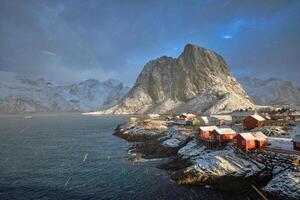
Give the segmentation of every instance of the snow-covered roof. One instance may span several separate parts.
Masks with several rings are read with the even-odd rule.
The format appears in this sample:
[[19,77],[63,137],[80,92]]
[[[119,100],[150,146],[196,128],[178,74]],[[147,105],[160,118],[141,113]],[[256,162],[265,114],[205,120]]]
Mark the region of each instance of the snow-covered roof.
[[294,114],[295,116],[300,115],[300,112],[298,111],[294,111],[291,113],[289,114],[293,116]]
[[253,115],[257,112],[253,111],[236,111],[232,112],[231,116],[232,116],[235,117],[233,116],[242,117],[246,117],[252,115]]
[[200,120],[202,120],[206,123],[209,123],[209,120],[207,116],[202,116],[201,115]]
[[248,132],[240,133],[239,135],[245,139],[248,140],[267,140],[265,139],[269,138],[260,131],[256,131],[258,132]]
[[219,120],[233,121],[232,120],[232,116],[230,115],[210,115],[211,118],[215,118]]
[[215,129],[217,133],[221,135],[226,134],[236,134],[236,133],[233,129],[229,128],[217,128],[219,129]]
[[255,137],[249,132],[245,132],[243,133],[239,133],[240,136],[246,140],[255,140]]
[[300,135],[295,135],[292,140],[294,142],[300,142]]
[[218,127],[214,126],[200,126],[199,129],[201,129],[203,131],[212,131],[216,129],[218,129]]
[[256,115],[252,115],[250,116],[258,121],[265,121],[265,119],[259,115],[255,114]]
[[158,114],[148,114],[149,118],[159,118],[161,116]]
[[268,138],[265,134],[260,131],[256,131],[258,132],[251,132],[251,134],[256,138],[254,139],[261,140],[266,140]]

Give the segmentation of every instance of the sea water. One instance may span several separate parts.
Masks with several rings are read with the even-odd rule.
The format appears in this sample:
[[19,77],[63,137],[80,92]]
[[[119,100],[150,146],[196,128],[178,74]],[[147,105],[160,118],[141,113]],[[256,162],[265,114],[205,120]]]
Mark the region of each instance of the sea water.
[[22,199],[26,200],[37,199],[67,199],[71,200],[82,199],[219,199],[240,199],[248,196],[238,196],[202,187],[196,187],[177,185],[170,177],[167,171],[161,170],[156,167],[163,160],[155,160],[143,162],[129,162],[128,147],[132,144],[113,135],[115,127],[127,119],[127,117],[113,116],[85,116],[78,114],[36,114],[31,118],[27,118],[21,115],[16,116],[10,115],[0,116],[0,199]]

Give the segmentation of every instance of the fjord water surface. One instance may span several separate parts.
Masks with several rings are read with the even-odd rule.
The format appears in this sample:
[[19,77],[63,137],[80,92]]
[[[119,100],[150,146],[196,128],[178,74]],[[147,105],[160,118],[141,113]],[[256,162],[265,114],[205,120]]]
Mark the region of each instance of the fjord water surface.
[[26,200],[33,199],[66,199],[70,200],[83,199],[233,199],[232,195],[200,187],[179,186],[171,180],[167,172],[156,168],[159,161],[151,161],[135,163],[129,162],[127,151],[130,144],[124,140],[112,135],[116,126],[127,119],[123,116],[102,116],[94,117],[77,114],[35,114],[32,119],[26,119],[22,116],[0,116],[0,199],[22,199]]

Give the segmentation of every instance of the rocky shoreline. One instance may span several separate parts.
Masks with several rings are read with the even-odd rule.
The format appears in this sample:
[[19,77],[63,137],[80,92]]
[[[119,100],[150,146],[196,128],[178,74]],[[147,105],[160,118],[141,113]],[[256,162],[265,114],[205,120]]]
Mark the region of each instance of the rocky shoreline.
[[284,154],[272,155],[267,152],[262,153],[256,152],[246,157],[239,153],[235,148],[231,146],[215,149],[210,149],[200,143],[192,130],[181,130],[179,127],[170,125],[166,121],[152,120],[141,120],[130,121],[118,126],[115,131],[115,135],[127,140],[136,142],[129,148],[129,152],[133,155],[129,160],[134,162],[145,159],[168,158],[166,162],[159,164],[158,168],[169,171],[171,177],[176,183],[186,185],[197,185],[208,186],[215,189],[226,191],[233,191],[235,192],[250,189],[252,184],[260,188],[266,196],[272,199],[300,199],[300,167],[292,163],[292,160],[300,159],[299,157],[289,158],[282,165],[278,164],[283,161],[270,163],[270,159],[278,160],[287,158]]

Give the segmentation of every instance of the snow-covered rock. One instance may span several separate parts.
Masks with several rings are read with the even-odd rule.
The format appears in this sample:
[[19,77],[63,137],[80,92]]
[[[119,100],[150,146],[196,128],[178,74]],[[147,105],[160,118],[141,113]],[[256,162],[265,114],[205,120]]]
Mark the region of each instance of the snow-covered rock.
[[168,135],[165,137],[160,139],[165,140],[161,144],[167,147],[175,148],[179,147],[184,143],[186,142],[187,138],[187,136],[182,134],[182,133],[174,128],[172,128],[172,127],[168,129],[166,133]]
[[287,131],[285,127],[279,126],[265,126],[263,127],[258,127],[253,129],[253,131],[260,131],[264,133],[264,134],[268,136],[279,137],[289,137],[290,135],[290,131]]
[[123,138],[130,141],[143,141],[154,138],[161,137],[164,135],[164,131],[168,128],[159,125],[158,127],[163,129],[156,129],[154,130],[150,129],[146,129],[145,126],[141,125],[140,123],[136,123],[132,124],[127,122],[127,123],[120,124],[116,129],[116,130],[115,134],[122,138]]
[[198,142],[194,140],[188,144],[177,152],[185,158],[190,157],[191,161],[192,159],[194,165],[190,169],[195,170],[200,172],[222,176],[226,175],[233,174],[241,176],[250,176],[256,173],[261,171],[265,166],[255,161],[246,160],[238,156],[231,147],[227,147],[223,149],[219,150],[210,150],[196,143]]
[[120,104],[106,110],[93,113],[95,114],[134,114],[157,113],[177,113],[191,111],[205,113],[217,113],[230,111],[242,108],[255,108],[255,105],[241,86],[230,74],[223,58],[213,51],[190,44],[186,45],[182,54],[177,58],[172,58],[164,56],[158,59],[150,61],[145,65],[143,70],[138,77],[134,86]]
[[20,75],[13,73],[0,71],[0,113],[12,113],[35,112],[59,112],[82,111],[90,111],[109,107],[117,103],[126,94],[129,89],[118,82],[113,80],[109,80],[104,82],[100,82],[96,80],[90,80],[84,81],[78,84],[74,84],[69,86],[59,86],[49,81],[42,79],[34,80],[22,75]]
[[89,79],[78,84],[73,84],[69,86],[60,86],[59,89],[60,93],[72,106],[78,110],[83,111],[94,111],[94,110],[107,108],[112,106],[119,102],[127,93],[130,89],[128,87],[124,87],[122,83],[116,80],[110,79],[106,81],[102,82],[93,79]]
[[217,150],[210,150],[205,147],[198,144],[196,140],[192,140],[185,146],[178,151],[178,153],[184,160],[188,159],[191,161],[191,165],[175,173],[174,178],[176,182],[180,184],[199,185],[204,185],[208,184],[218,188],[227,190],[228,189],[233,190],[247,185],[247,180],[252,178],[256,176],[263,171],[265,167],[264,165],[253,160],[248,160],[244,158],[237,155],[234,151],[232,147],[227,147],[223,149]]
[[300,172],[288,170],[284,171],[279,174],[274,178],[263,188],[265,191],[273,196],[278,197],[282,199],[288,199],[299,200],[300,198]]
[[244,77],[244,78],[239,79],[239,81],[243,86],[248,94],[252,97],[255,102],[260,105],[291,105],[300,106],[300,91],[292,82],[283,80],[278,78],[270,78],[266,80],[257,79],[257,78]]
[[44,79],[34,80],[28,78],[24,76],[18,75],[14,73],[0,71],[0,112],[3,113],[36,112],[37,111],[41,112],[46,111],[50,111],[54,112],[63,110],[66,111],[72,111],[73,109],[69,102],[63,98],[59,92],[58,88],[50,82],[45,81]]

